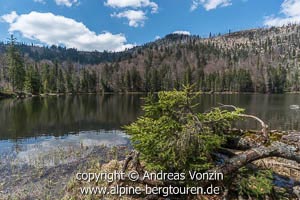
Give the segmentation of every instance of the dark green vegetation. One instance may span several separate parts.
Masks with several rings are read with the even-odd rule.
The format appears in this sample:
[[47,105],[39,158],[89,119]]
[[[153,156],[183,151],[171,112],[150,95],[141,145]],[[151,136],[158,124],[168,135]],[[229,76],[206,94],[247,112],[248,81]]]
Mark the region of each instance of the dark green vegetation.
[[215,109],[206,113],[195,113],[195,107],[197,106],[194,102],[197,95],[192,94],[191,88],[187,87],[184,91],[164,92],[159,92],[157,101],[151,96],[146,99],[146,104],[144,107],[145,115],[126,128],[127,133],[132,136],[131,139],[135,149],[142,153],[142,159],[146,162],[148,169],[157,171],[162,170],[168,172],[176,171],[177,172],[187,172],[195,170],[206,170],[211,166],[213,158],[209,154],[222,146],[225,141],[224,133],[231,127],[231,123],[239,118],[239,114],[244,110],[241,109],[231,112],[225,110]]
[[198,90],[209,92],[252,92],[271,93],[298,92],[300,88],[299,50],[300,46],[300,25],[290,25],[285,27],[265,29],[256,29],[202,38],[195,36],[178,35],[174,34],[168,35],[164,38],[124,52],[115,53],[105,52],[81,52],[74,49],[68,49],[60,47],[39,47],[17,44],[13,38],[8,44],[0,43],[0,91],[6,91],[23,92],[35,94],[46,93],[70,93],[103,92],[145,92],[178,89],[182,89],[182,84],[195,84]]

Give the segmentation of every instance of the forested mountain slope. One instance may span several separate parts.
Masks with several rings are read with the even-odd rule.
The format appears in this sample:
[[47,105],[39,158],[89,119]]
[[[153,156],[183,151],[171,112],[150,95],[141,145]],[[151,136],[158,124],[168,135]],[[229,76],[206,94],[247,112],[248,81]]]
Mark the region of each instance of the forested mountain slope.
[[175,88],[180,89],[182,85],[188,83],[195,84],[199,90],[210,92],[263,92],[270,93],[295,92],[300,90],[300,25],[291,25],[282,27],[263,28],[230,33],[223,35],[212,35],[208,38],[202,38],[195,36],[172,34],[153,42],[122,52],[115,53],[105,52],[81,52],[74,49],[67,49],[60,47],[37,47],[32,45],[16,44],[14,48],[21,52],[18,61],[14,70],[12,65],[13,55],[10,44],[0,44],[0,90],[25,91],[31,93],[93,92],[142,92],[168,90]]

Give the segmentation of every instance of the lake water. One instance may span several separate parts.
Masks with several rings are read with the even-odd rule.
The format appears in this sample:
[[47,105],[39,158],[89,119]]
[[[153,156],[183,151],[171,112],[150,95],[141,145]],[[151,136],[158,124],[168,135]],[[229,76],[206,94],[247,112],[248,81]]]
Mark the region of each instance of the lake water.
[[[122,126],[126,125],[134,121],[138,116],[142,114],[141,107],[143,104],[142,95],[78,95],[76,96],[67,96],[35,97],[22,100],[10,99],[6,99],[0,100],[0,157],[12,157],[19,162],[29,164],[42,154],[45,155],[49,152],[55,152],[59,149],[75,149],[79,147],[86,147],[90,149],[95,146],[104,145],[110,146],[117,145],[129,145],[129,140],[122,130]],[[219,103],[235,105],[246,109],[246,113],[256,115],[262,119],[269,125],[271,129],[292,130],[300,130],[300,110],[291,108],[290,105],[300,105],[300,94],[294,94],[274,95],[252,94],[239,94],[223,95],[202,95],[199,100],[200,106],[200,110],[205,111]],[[243,124],[253,129],[257,128],[257,123],[248,121]],[[49,165],[55,165],[61,163],[52,159],[45,162]],[[70,163],[73,159],[71,156],[69,159]]]

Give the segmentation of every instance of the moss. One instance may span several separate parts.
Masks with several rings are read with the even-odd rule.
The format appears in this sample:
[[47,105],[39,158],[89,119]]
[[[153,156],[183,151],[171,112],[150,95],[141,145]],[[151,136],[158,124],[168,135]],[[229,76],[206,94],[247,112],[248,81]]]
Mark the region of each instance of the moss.
[[279,132],[273,132],[275,133],[271,133],[270,135],[270,139],[271,143],[273,141],[280,141],[282,137],[284,134],[285,133]]
[[273,179],[272,171],[268,170],[260,170],[254,171],[246,168],[242,168],[239,170],[240,174],[237,183],[237,187],[239,195],[249,197],[253,197],[256,199],[264,199],[272,193],[273,185],[272,183]]

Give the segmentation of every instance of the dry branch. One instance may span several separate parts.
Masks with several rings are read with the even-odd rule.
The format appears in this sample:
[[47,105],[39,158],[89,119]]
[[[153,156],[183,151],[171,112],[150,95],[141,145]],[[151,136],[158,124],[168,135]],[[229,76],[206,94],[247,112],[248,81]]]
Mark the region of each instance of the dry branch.
[[[237,116],[239,116],[243,118],[248,118],[253,119],[259,122],[261,126],[262,127],[261,132],[265,140],[265,143],[269,141],[268,126],[265,122],[256,116],[252,115],[244,114],[240,114]],[[220,107],[218,108],[234,108],[232,109],[237,110],[237,107],[232,105],[228,105],[220,104]]]
[[253,115],[241,114],[239,114],[239,116],[245,118],[249,118],[253,119],[257,121],[261,124],[262,128],[261,131],[266,141],[265,142],[269,141],[269,135],[267,131],[268,127],[269,126],[265,124],[264,121],[257,117]]

